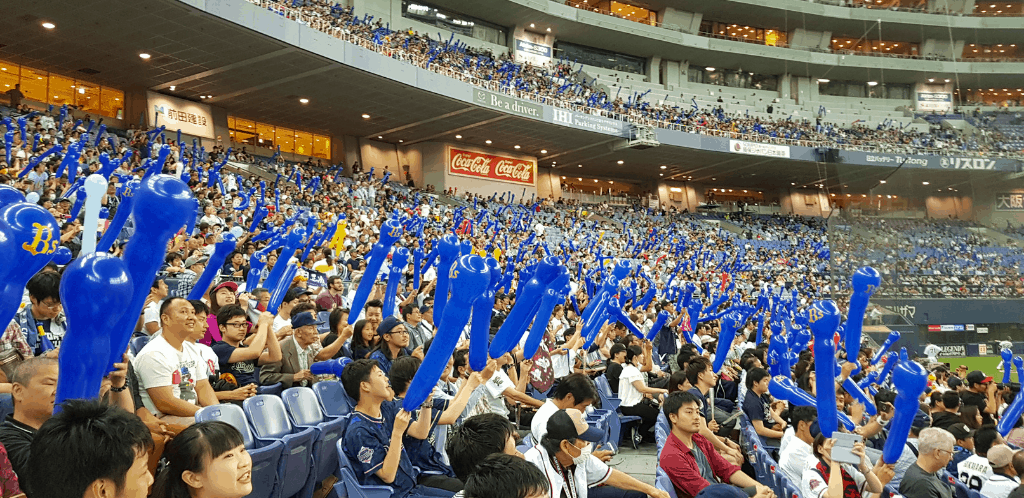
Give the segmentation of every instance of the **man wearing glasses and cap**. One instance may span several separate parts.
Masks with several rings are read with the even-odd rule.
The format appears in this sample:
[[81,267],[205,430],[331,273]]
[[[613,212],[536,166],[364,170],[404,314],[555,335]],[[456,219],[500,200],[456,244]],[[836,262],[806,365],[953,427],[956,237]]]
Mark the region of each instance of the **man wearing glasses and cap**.
[[551,495],[569,498],[588,498],[588,488],[603,485],[607,487],[593,492],[594,496],[624,498],[644,498],[648,495],[657,498],[668,498],[668,493],[636,479],[620,471],[612,469],[591,454],[593,443],[603,440],[604,432],[588,425],[581,411],[571,408],[555,412],[547,421],[547,432],[540,440],[538,444],[524,454],[525,459],[542,470],[550,483]]

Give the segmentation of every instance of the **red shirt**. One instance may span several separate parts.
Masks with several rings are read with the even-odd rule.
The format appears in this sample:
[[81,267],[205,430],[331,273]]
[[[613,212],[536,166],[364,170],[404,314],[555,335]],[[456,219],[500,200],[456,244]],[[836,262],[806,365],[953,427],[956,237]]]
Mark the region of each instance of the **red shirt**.
[[[664,472],[668,475],[679,497],[694,497],[704,488],[711,484],[703,478],[698,468],[696,458],[690,449],[673,433],[669,435],[661,454],[659,465]],[[699,434],[694,434],[692,438],[694,444],[703,452],[711,467],[713,474],[722,481],[728,483],[731,475],[741,470],[738,466],[729,463],[717,452],[711,442]]]

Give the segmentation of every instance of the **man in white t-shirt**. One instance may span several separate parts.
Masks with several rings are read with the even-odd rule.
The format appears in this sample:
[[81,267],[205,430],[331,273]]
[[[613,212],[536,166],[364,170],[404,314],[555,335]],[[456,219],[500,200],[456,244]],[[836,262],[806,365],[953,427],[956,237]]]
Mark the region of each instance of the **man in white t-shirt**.
[[[511,355],[505,355],[498,360],[499,368],[491,378],[482,387],[482,399],[490,408],[490,412],[500,414],[508,418],[509,412],[505,404],[505,397],[513,402],[517,401],[525,405],[540,408],[543,403],[520,391],[507,374],[501,367],[511,362]],[[527,371],[522,375],[528,375]]]
[[148,300],[149,304],[144,309],[144,316],[143,325],[145,333],[151,335],[160,330],[160,318],[159,314],[160,306],[169,293],[168,287],[162,278],[158,278],[153,282]]
[[160,336],[149,341],[132,362],[139,381],[141,399],[145,407],[162,420],[187,425],[194,422],[194,415],[201,407],[219,404],[208,378],[210,373],[205,359],[192,341],[188,340],[194,332],[196,316],[192,303],[182,298],[169,298],[162,304],[160,313],[162,330]]

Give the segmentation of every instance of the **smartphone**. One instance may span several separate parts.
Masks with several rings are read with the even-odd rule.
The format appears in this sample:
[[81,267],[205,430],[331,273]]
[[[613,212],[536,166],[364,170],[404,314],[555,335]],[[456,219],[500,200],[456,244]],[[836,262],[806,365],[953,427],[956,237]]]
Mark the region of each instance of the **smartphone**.
[[832,448],[830,458],[834,461],[848,464],[859,465],[861,461],[861,457],[852,453],[853,445],[858,442],[863,442],[863,436],[849,433],[834,432],[833,437],[835,443]]

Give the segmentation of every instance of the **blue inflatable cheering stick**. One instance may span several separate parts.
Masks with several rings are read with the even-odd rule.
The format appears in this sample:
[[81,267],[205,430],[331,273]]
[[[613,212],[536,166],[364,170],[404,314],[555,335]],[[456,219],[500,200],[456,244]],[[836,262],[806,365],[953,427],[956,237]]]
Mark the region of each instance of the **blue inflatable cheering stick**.
[[424,252],[422,247],[416,247],[413,252],[413,271],[414,287],[418,293],[419,292],[421,281],[421,267],[424,256]]
[[449,271],[452,287],[451,298],[445,309],[432,343],[421,365],[410,384],[403,402],[403,409],[412,412],[421,406],[436,386],[470,317],[473,303],[485,293],[490,283],[490,272],[482,257],[475,255],[469,255],[461,257]]
[[871,267],[862,267],[855,272],[852,279],[853,292],[850,298],[848,310],[848,317],[844,327],[845,335],[844,339],[847,361],[854,361],[857,366],[851,375],[859,372],[860,367],[856,360],[859,354],[861,343],[862,330],[865,313],[871,296],[881,283],[881,277],[878,271]]
[[490,283],[485,293],[473,303],[473,312],[470,332],[469,357],[470,368],[476,371],[482,371],[486,366],[488,359],[489,335],[492,311],[495,300],[495,296],[501,277],[501,268],[498,261],[492,257],[485,257],[485,261],[490,273]]
[[893,344],[899,340],[901,336],[900,332],[896,331],[892,331],[884,342],[879,348],[878,352],[876,353],[874,357],[871,361],[870,365],[875,365],[880,362],[882,358]]
[[570,276],[567,268],[559,265],[559,274],[543,292],[536,316],[529,330],[523,351],[525,358],[532,358],[537,352],[549,324],[555,306],[564,301],[570,285]]
[[435,287],[435,300],[433,310],[434,316],[440,319],[443,315],[443,309],[447,303],[450,286],[450,271],[452,267],[456,262],[460,254],[460,245],[457,237],[453,234],[447,234],[437,243],[438,251],[438,267],[436,271],[437,277]]
[[893,369],[893,382],[897,392],[897,396],[894,403],[895,414],[889,426],[889,430],[883,450],[882,459],[887,464],[895,464],[899,459],[904,449],[914,418],[919,409],[919,399],[927,384],[927,371],[918,363],[909,361],[901,362]]
[[67,329],[65,333],[59,358],[59,374],[55,402],[55,411],[59,411],[61,402],[70,399],[90,399],[98,396],[102,379],[107,374],[109,367],[107,361],[110,350],[111,331],[121,317],[132,296],[133,283],[122,260],[104,252],[95,252],[80,257],[67,267],[60,284],[60,295],[67,319]]
[[97,252],[108,252],[119,235],[131,212],[133,205],[136,192],[140,186],[140,182],[136,180],[130,180],[121,189],[121,201],[118,205],[114,218],[110,223],[103,235],[96,248]]
[[[402,228],[398,219],[390,218],[381,227],[378,242],[374,244],[368,256],[365,270],[352,301],[351,309],[356,310],[363,309],[382,266],[391,248],[402,235]],[[351,326],[357,321],[359,313],[350,313],[348,321]]]
[[216,243],[214,252],[208,261],[206,266],[203,272],[195,282],[188,296],[188,300],[197,300],[202,298],[206,293],[216,276],[220,274],[227,257],[235,250],[237,241],[235,236],[230,233],[223,233],[221,241]]
[[549,257],[541,260],[536,271],[518,294],[516,302],[506,319],[502,324],[491,343],[489,350],[490,357],[497,358],[511,351],[515,348],[526,328],[537,314],[543,292],[560,273],[560,263],[557,258]]
[[736,311],[731,311],[724,316],[721,323],[721,329],[718,340],[713,363],[713,369],[716,374],[720,372],[730,349],[732,348],[735,337],[738,330],[743,324],[742,316]]
[[[998,423],[997,427],[998,433],[1005,438],[1021,418],[1024,413],[1024,390],[1018,392],[1015,398],[1004,411]],[[1012,358],[1017,371],[1018,383],[1024,378],[1024,360],[1019,356]]]
[[814,337],[814,348],[816,383],[816,395],[819,426],[822,434],[826,437],[831,437],[838,427],[838,411],[836,405],[835,372],[836,358],[834,335],[840,323],[841,315],[834,302],[830,300],[816,302],[808,311],[808,322]]
[[[409,251],[403,247],[399,247],[393,252],[390,270],[386,287],[383,310],[387,315],[391,315],[396,305],[398,286],[403,274],[404,270],[408,264],[409,256]],[[401,311],[397,314],[401,317]]]
[[137,192],[132,211],[136,231],[125,247],[122,258],[133,283],[132,298],[116,326],[111,328],[109,364],[120,363],[150,290],[144,283],[152,282],[164,259],[168,242],[183,225],[193,204],[193,198],[187,186],[178,179],[168,175],[155,175],[143,181]]
[[897,364],[901,361],[897,352],[891,351],[884,356],[885,360],[885,364],[882,369],[878,374],[876,380],[876,384],[882,385],[886,380],[889,374]]
[[29,279],[53,259],[60,240],[60,230],[52,214],[41,206],[26,202],[19,202],[3,207],[0,211],[0,256],[3,263],[0,267],[0,323],[9,323],[20,306],[25,286]]
[[669,311],[664,310],[659,313],[655,321],[651,328],[648,332],[646,336],[646,340],[651,341],[655,338],[660,331],[668,321],[669,315]]

